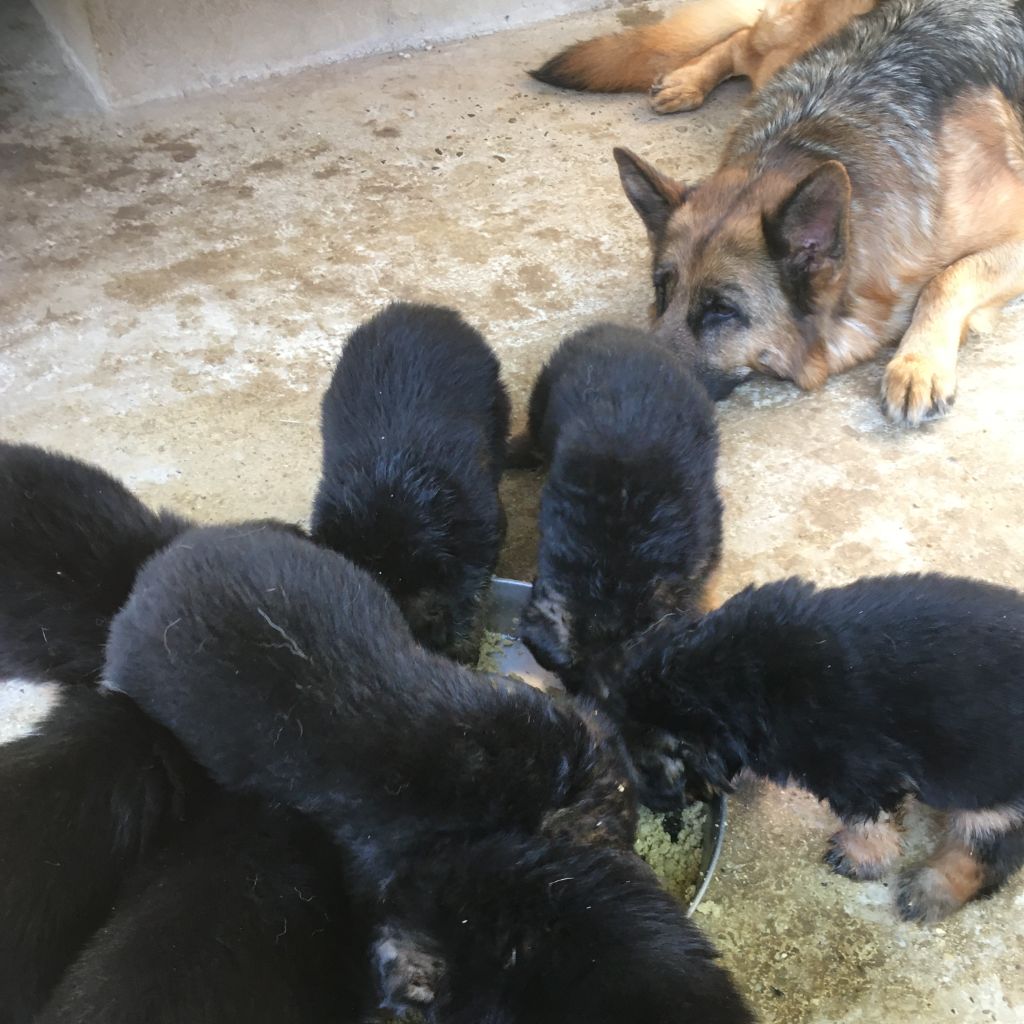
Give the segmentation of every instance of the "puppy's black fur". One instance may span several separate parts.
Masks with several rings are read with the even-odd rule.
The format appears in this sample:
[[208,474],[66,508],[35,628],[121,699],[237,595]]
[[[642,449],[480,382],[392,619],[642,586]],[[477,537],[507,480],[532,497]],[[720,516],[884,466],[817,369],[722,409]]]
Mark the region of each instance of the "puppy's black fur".
[[[418,867],[408,884],[434,893],[435,857],[414,855],[450,835],[481,839],[496,831],[629,847],[634,839],[635,805],[627,760],[595,711],[560,706],[525,685],[478,675],[417,645],[396,604],[371,578],[338,555],[286,534],[257,535],[242,528],[191,531],[144,567],[129,601],[112,624],[105,680],[175,732],[190,752],[228,789],[253,791],[306,812],[327,827],[350,857],[354,884],[375,904],[395,881],[401,866],[415,859]],[[383,995],[395,1006],[430,1002],[438,966],[431,964],[426,983],[407,970],[401,955]]]
[[110,922],[97,934],[63,978],[38,1024],[172,1024],[237,1021],[249,1024],[346,1024],[362,1020],[370,990],[366,927],[352,908],[334,850],[316,826],[292,812],[264,807],[252,799],[224,795],[198,821],[145,868],[138,871],[116,903]]
[[529,440],[550,467],[541,498],[539,564],[533,595],[523,617],[522,637],[542,666],[559,673],[571,692],[606,698],[588,684],[587,663],[597,654],[641,630],[671,611],[697,616],[703,610],[708,580],[720,560],[722,508],[715,482],[718,440],[712,405],[701,385],[675,357],[658,347],[641,331],[602,323],[565,339],[541,372],[530,399]]
[[[797,579],[745,590],[698,624],[667,620],[626,646],[624,667],[616,662],[618,716],[671,733],[676,749],[667,756],[711,786],[724,789],[742,767],[781,783],[791,779],[830,804],[848,829],[865,830],[877,841],[878,816],[894,811],[907,794],[950,815],[951,834],[927,867],[903,875],[901,909],[905,917],[934,920],[972,897],[992,892],[1024,862],[1024,657],[1024,595],[980,582],[937,575],[866,578],[841,588],[821,590]],[[841,833],[827,858],[838,871],[869,878],[845,857]]]
[[409,924],[406,936],[384,935],[377,945],[377,962],[386,983],[394,978],[396,957],[410,965],[407,941],[410,935],[426,936],[413,965],[428,965],[435,957],[449,967],[437,985],[432,1018],[450,1024],[629,1024],[638,1021],[672,1024],[679,1021],[700,1021],[706,1024],[746,1024],[752,1020],[726,971],[715,962],[716,953],[637,856],[615,850],[542,844],[499,835],[469,844],[454,840],[424,853],[434,861],[430,888],[400,880],[390,889],[391,914]]
[[499,360],[480,334],[450,309],[396,302],[356,330],[347,340],[322,404],[323,471],[311,518],[314,540],[351,558],[389,588],[419,641],[433,649],[474,663],[480,644],[479,605],[497,561],[506,528],[498,493],[509,421],[509,399],[501,381]]
[[31,1021],[62,972],[93,931],[105,921],[117,889],[128,872],[145,859],[201,799],[207,787],[203,775],[186,758],[175,741],[122,696],[73,685],[51,684],[56,690],[54,706],[33,733],[0,746],[0,1023],[19,1024]]
[[128,596],[138,567],[189,525],[168,512],[153,513],[114,478],[97,467],[31,446],[0,443],[0,636],[0,676],[21,675],[31,666],[37,677],[71,683],[96,681],[102,666],[102,650],[111,618]]

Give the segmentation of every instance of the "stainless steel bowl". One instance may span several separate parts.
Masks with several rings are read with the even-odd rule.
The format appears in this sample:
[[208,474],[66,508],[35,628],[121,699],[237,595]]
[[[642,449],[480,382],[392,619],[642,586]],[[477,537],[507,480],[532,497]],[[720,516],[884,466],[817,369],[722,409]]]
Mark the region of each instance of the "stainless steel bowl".
[[[519,617],[530,595],[531,585],[526,582],[502,578],[493,578],[484,626],[491,632],[502,634],[512,641],[494,655],[498,672],[505,675],[514,674],[525,681],[542,689],[562,688],[557,677],[539,666],[518,637]],[[700,883],[686,913],[691,915],[705,895],[717,866],[724,841],[727,818],[727,805],[725,797],[720,795],[710,804],[705,821]]]

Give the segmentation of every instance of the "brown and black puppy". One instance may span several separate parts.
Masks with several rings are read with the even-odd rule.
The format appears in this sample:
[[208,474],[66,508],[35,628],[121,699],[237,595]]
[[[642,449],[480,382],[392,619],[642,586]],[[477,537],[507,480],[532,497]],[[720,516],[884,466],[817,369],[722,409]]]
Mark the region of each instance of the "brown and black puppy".
[[323,470],[311,520],[314,540],[351,558],[391,591],[421,644],[473,664],[479,655],[481,601],[494,570],[505,533],[505,518],[498,494],[509,423],[509,399],[500,378],[500,363],[487,342],[452,309],[395,302],[355,331],[346,342],[322,404]]
[[656,333],[692,358],[717,398],[756,372],[793,381],[803,388],[819,388],[830,375],[873,357],[888,343],[901,343],[885,372],[882,390],[883,411],[894,421],[914,425],[947,412],[955,397],[958,347],[971,323],[979,324],[1024,290],[1024,9],[1015,0],[887,0],[773,76],[761,89],[735,129],[718,168],[708,179],[691,187],[675,181],[625,149],[615,151],[625,192],[647,227],[652,246]]
[[292,811],[264,806],[254,799],[220,794],[203,815],[145,866],[136,871],[115,899],[110,917],[68,969],[36,1024],[173,1024],[238,1021],[254,1024],[354,1024],[367,1019],[373,988],[368,955],[369,936],[364,917],[355,909],[334,847],[316,826]]
[[870,578],[827,591],[794,579],[745,590],[698,623],[667,619],[628,645],[623,662],[615,664],[619,718],[660,730],[675,740],[675,751],[651,751],[669,761],[665,770],[723,790],[743,767],[782,784],[791,780],[828,803],[844,825],[830,840],[826,859],[836,872],[858,879],[880,878],[900,854],[900,838],[889,818],[908,794],[949,815],[945,840],[926,863],[901,873],[897,898],[900,915],[909,920],[938,921],[970,900],[995,892],[1024,860],[1024,594],[984,583],[937,575]]
[[565,338],[541,371],[530,398],[528,442],[549,467],[541,499],[538,569],[531,598],[522,616],[522,637],[542,666],[559,673],[569,691],[603,700],[609,695],[592,687],[587,670],[591,660],[673,611],[696,618],[707,609],[709,583],[720,559],[723,511],[715,483],[718,439],[713,407],[700,383],[673,353],[661,348],[643,331],[603,323]]
[[0,676],[16,676],[31,668],[32,677],[67,683],[96,682],[102,668],[102,651],[111,618],[127,598],[140,565],[190,525],[183,519],[164,511],[155,514],[107,472],[78,460],[29,445],[0,444]]

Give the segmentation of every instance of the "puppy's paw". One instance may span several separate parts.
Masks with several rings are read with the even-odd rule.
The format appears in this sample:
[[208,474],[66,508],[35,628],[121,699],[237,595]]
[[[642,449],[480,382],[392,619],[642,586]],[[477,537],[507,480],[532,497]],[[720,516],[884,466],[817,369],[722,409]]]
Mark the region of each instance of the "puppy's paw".
[[890,421],[912,427],[945,416],[950,412],[955,401],[956,387],[956,365],[947,366],[922,354],[908,351],[895,355],[886,368],[882,385],[882,404],[884,413]]
[[398,1013],[413,1009],[421,1010],[432,1003],[445,970],[445,964],[424,938],[389,926],[381,930],[373,946],[372,959],[377,973],[381,1006]]
[[898,913],[903,920],[929,924],[943,920],[980,894],[983,890],[984,874],[982,869],[967,850],[945,851],[931,862],[905,871],[900,875],[896,895]]
[[651,107],[658,113],[686,112],[697,109],[704,103],[706,93],[693,69],[684,66],[662,76],[654,82],[650,89],[649,96]]
[[637,776],[640,801],[650,809],[660,813],[678,809],[687,803],[687,779],[683,745],[668,733],[660,730],[646,730],[639,736],[627,737],[627,743]]
[[834,873],[855,881],[871,881],[884,877],[899,852],[898,841],[894,842],[882,831],[868,832],[860,828],[844,828],[833,834],[828,840],[823,859]]

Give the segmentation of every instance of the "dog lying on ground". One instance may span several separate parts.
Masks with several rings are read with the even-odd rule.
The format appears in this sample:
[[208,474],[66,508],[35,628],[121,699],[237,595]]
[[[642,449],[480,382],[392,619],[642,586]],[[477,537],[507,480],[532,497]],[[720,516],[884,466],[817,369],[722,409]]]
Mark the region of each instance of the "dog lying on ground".
[[95,929],[106,920],[120,884],[133,868],[145,861],[203,799],[208,784],[164,729],[147,720],[126,698],[81,686],[10,678],[0,683],[0,702],[7,717],[30,689],[38,691],[42,716],[0,746],[0,955],[0,1023],[25,1024],[32,1021],[61,974]]
[[0,633],[0,677],[19,675],[31,665],[33,677],[69,683],[96,682],[102,667],[102,650],[110,620],[127,598],[139,565],[189,526],[185,521],[168,512],[153,513],[107,472],[77,460],[32,446],[0,443]]
[[902,872],[896,901],[902,918],[936,922],[973,899],[995,892],[1024,862],[1024,653],[1024,594],[983,583],[937,575],[870,578],[827,591],[794,579],[745,590],[697,624],[667,619],[623,649],[622,662],[609,667],[618,679],[616,716],[664,731],[675,739],[675,752],[651,751],[668,759],[664,774],[687,772],[712,788],[729,789],[731,780],[743,767],[778,783],[795,782],[829,804],[844,826],[830,840],[826,860],[837,873],[856,879],[881,878],[900,856],[900,838],[889,817],[908,794],[948,815],[948,830],[927,864]]
[[478,656],[481,636],[480,605],[496,564],[505,532],[505,518],[498,494],[510,414],[509,398],[501,381],[499,361],[480,334],[450,309],[396,302],[355,331],[347,341],[322,404],[323,472],[313,511],[312,532],[317,542],[340,552],[377,577],[397,600],[419,642],[474,664]]
[[353,1024],[362,1021],[372,987],[367,960],[368,937],[364,924],[354,912],[335,850],[315,826],[293,812],[264,807],[250,798],[221,795],[203,816],[145,867],[136,872],[117,899],[109,922],[94,936],[61,981],[37,1024],[116,1024],[244,1021],[248,1024]]
[[[723,510],[715,482],[718,441],[713,408],[702,385],[673,354],[656,346],[645,332],[612,325],[597,325],[565,339],[541,371],[531,394],[527,438],[516,442],[520,450],[528,444],[550,466],[541,497],[538,570],[530,600],[522,616],[521,637],[542,666],[559,674],[570,691],[604,701],[608,694],[594,690],[588,669],[592,659],[673,611],[695,618],[708,609],[710,580],[720,561]],[[645,785],[645,803],[654,796]]]
[[565,88],[603,92],[649,91],[651,105],[659,114],[697,109],[720,83],[732,77],[747,77],[756,92],[778,70],[843,27],[854,17],[874,8],[876,0],[695,0],[659,23],[577,43],[529,73],[541,82]]
[[756,373],[788,379],[807,389],[821,387],[828,376],[873,357],[886,343],[900,342],[882,383],[882,407],[892,421],[913,425],[947,413],[955,398],[957,350],[969,326],[981,325],[1024,289],[1024,9],[1015,0],[887,0],[779,72],[763,86],[731,137],[717,171],[699,185],[686,187],[626,150],[615,150],[624,188],[650,234],[656,295],[655,332],[693,359],[716,398]]
[[[528,980],[548,974],[564,930],[576,935],[586,916],[588,946],[561,952],[586,978],[566,975],[559,983],[604,993],[610,1006],[621,1006],[624,994],[605,990],[609,973],[595,971],[593,951],[621,956],[621,934],[638,933],[638,955],[649,958],[633,996],[650,1001],[655,1020],[675,1019],[679,990],[723,1021],[749,1020],[725,974],[711,963],[707,947],[677,913],[657,922],[632,921],[627,901],[587,916],[574,901],[573,919],[554,912],[550,887],[567,883],[586,853],[563,850],[589,844],[626,851],[634,841],[635,811],[629,770],[617,743],[596,718],[559,706],[527,686],[477,675],[416,645],[398,609],[383,589],[341,557],[294,538],[207,530],[189,533],[146,567],[112,628],[106,679],[171,728],[222,785],[280,800],[318,819],[338,841],[355,885],[378,915],[374,952],[382,1004],[395,1010],[427,1006],[438,1021],[614,1019],[528,1012]],[[663,896],[633,854],[609,853],[600,872],[617,877],[614,857],[627,857],[639,894],[647,885],[651,907]],[[661,958],[664,947],[690,952],[686,961],[669,966]],[[493,916],[506,891],[520,897]],[[536,956],[520,941],[532,935]]]

